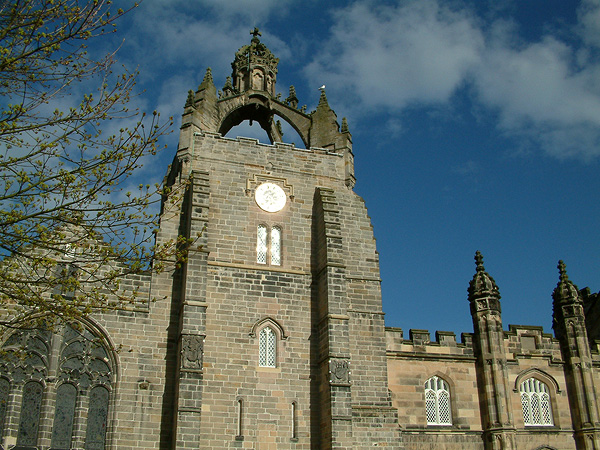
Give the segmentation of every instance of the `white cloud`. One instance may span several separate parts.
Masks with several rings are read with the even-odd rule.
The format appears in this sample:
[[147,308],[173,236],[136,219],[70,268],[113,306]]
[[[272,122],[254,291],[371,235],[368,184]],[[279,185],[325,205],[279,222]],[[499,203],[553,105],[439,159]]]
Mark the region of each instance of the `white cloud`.
[[589,45],[600,47],[600,0],[583,0],[578,10],[578,17],[580,24],[580,34],[583,40]]
[[464,11],[454,11],[429,0],[424,0],[393,7],[359,3],[335,13],[331,37],[317,57],[306,69],[311,78],[321,77],[332,88],[355,94],[365,106],[382,106],[392,109],[400,109],[414,102],[434,103],[447,101],[468,74],[473,64],[477,63],[483,44],[482,34],[474,25],[472,16]]
[[560,158],[567,157],[592,158],[600,155],[600,65],[595,61],[592,45],[600,45],[600,0],[584,0],[578,15],[580,22],[577,27],[586,47],[578,48],[551,35],[544,36],[536,42],[523,42],[514,23],[496,20],[484,26],[468,8],[452,9],[438,0],[423,0],[416,2],[407,2],[395,7],[379,6],[375,3],[358,3],[335,12],[331,35],[307,69],[307,76],[327,83],[328,91],[341,92],[355,114],[382,108],[386,111],[399,112],[408,107],[446,107],[461,87],[467,85],[474,87],[476,107],[495,112],[498,118],[498,126],[507,136],[522,137],[541,146],[548,154]]
[[285,14],[289,6],[294,0],[238,0],[234,1],[226,0],[200,0],[198,3],[209,8],[216,13],[222,16],[233,17],[243,17],[248,19],[258,26],[265,21],[271,14]]
[[[207,67],[211,66],[215,84],[218,90],[224,85],[226,77],[231,74],[231,63],[237,50],[244,45],[250,43],[250,31],[254,25],[250,18],[223,16],[216,17],[203,9],[197,3],[185,2],[181,0],[155,0],[142,3],[133,16],[133,23],[125,37],[125,43],[120,53],[128,67],[140,66],[141,80],[145,88],[157,90],[152,94],[163,99],[174,92],[173,80],[179,80],[183,95],[178,100],[182,108],[187,90],[196,88],[203,78]],[[268,40],[270,49],[282,59],[291,56],[290,48],[278,37],[271,35],[268,31],[262,30],[263,40]],[[265,9],[274,2],[265,1],[256,6]],[[204,0],[204,4],[217,3],[210,0]],[[222,2],[228,6],[231,2]]]

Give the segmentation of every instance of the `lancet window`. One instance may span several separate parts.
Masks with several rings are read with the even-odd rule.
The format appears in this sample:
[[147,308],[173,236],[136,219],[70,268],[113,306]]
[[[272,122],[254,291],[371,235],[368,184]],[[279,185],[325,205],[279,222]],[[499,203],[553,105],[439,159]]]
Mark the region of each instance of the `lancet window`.
[[277,336],[275,331],[270,326],[266,326],[259,331],[259,367],[276,367],[277,360],[276,356],[277,350]]

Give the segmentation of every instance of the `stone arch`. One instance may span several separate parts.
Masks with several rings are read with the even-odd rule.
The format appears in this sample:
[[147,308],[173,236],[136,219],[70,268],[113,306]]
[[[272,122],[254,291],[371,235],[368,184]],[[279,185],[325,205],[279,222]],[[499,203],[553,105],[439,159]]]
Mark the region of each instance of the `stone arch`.
[[115,429],[117,405],[117,391],[119,387],[120,362],[116,350],[116,346],[106,329],[95,320],[90,317],[83,317],[80,321],[94,334],[99,338],[104,345],[107,351],[109,360],[109,365],[112,369],[112,380],[110,385],[102,384],[97,384],[94,386],[101,386],[108,390],[109,394],[107,423],[106,432],[106,438],[105,442],[106,448],[113,448]]
[[279,334],[279,339],[283,340],[287,340],[289,336],[285,332],[284,328],[279,322],[272,318],[267,316],[261,319],[254,323],[249,334],[250,336],[254,338],[257,336],[257,332],[265,326],[269,325]]
[[111,384],[111,393],[115,388],[119,379],[120,367],[120,363],[116,349],[117,348],[106,329],[96,321],[90,317],[85,317],[80,319],[84,326],[99,338],[104,345],[106,347],[111,368],[113,369],[113,380]]
[[[19,390],[24,398],[27,385],[40,389],[30,383],[39,383],[44,404],[40,411],[39,419],[34,417],[34,423],[52,423],[54,429],[57,405],[66,414],[71,414],[70,423],[66,422],[62,433],[54,432],[51,437],[53,444],[63,448],[66,442],[72,440],[73,421],[84,421],[89,424],[88,412],[76,408],[77,397],[84,395],[94,388],[101,387],[106,390],[107,406],[103,423],[106,429],[105,442],[110,447],[114,432],[114,423],[116,408],[116,386],[119,364],[114,345],[105,329],[92,319],[85,318],[78,320],[77,325],[65,323],[49,328],[18,329],[5,338],[1,346],[6,352],[24,352],[25,357],[14,361],[6,357],[0,365],[0,372],[3,380],[8,380],[9,385],[20,379],[24,386]],[[0,437],[4,434],[5,428],[10,426],[10,433],[15,436],[19,445],[36,446],[39,438],[36,427],[32,426],[27,436],[14,428],[18,418],[19,423],[25,418],[30,421],[30,416],[23,416],[23,403],[9,412],[14,416],[8,424],[1,424]],[[62,402],[62,397],[55,395],[60,392],[64,398],[65,391],[71,402]],[[54,395],[47,396],[47,389],[56,390]],[[72,386],[75,392],[67,387]]]
[[260,93],[252,93],[246,97],[242,96],[231,97],[219,102],[220,118],[217,128],[217,132],[224,136],[234,127],[246,120],[258,122],[270,139],[271,143],[282,142],[281,135],[276,126],[275,115],[290,125],[299,135],[306,149],[310,147],[309,132],[311,125],[311,118],[307,115],[280,102],[272,100]]
[[519,374],[516,379],[513,389],[514,392],[519,392],[519,388],[522,382],[527,379],[531,377],[536,378],[543,382],[550,387],[553,388],[555,394],[560,394],[561,390],[555,378],[540,369],[535,368],[531,368],[524,371]]

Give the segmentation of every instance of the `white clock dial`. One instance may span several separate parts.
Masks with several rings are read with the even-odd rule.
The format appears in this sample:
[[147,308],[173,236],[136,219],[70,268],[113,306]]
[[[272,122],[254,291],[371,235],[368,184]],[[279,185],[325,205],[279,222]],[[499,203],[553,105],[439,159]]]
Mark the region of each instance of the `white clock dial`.
[[286,195],[282,188],[275,184],[266,182],[256,188],[255,193],[255,200],[259,207],[265,211],[270,212],[278,212],[285,206],[287,199]]

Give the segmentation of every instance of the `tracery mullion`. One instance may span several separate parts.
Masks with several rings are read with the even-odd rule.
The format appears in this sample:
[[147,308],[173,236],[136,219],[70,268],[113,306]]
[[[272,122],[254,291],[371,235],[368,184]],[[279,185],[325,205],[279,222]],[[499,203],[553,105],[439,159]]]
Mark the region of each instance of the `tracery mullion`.
[[12,378],[10,386],[10,392],[8,397],[7,412],[4,429],[2,435],[3,439],[7,437],[9,441],[16,442],[17,435],[18,433],[19,417],[22,400],[22,396],[24,381],[20,382],[16,382]]
[[54,383],[48,383],[43,390],[42,402],[40,412],[38,438],[38,445],[42,448],[47,448],[50,444],[54,413],[54,406],[56,399],[56,391]]
[[88,397],[89,390],[82,390],[78,389],[77,401],[76,402],[74,422],[73,424],[72,441],[73,448],[77,448],[79,449],[84,447],[85,438],[87,430],[87,419],[89,407],[89,395]]

